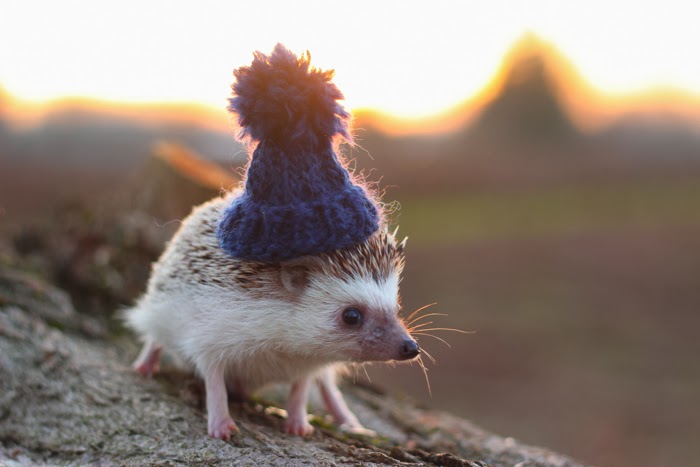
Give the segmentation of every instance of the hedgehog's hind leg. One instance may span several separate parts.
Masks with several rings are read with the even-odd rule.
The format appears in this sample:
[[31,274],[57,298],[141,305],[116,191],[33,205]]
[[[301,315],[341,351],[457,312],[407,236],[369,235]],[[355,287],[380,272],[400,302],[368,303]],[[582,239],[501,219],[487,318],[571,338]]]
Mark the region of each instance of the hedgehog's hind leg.
[[320,373],[317,378],[317,383],[323,400],[327,409],[341,429],[354,433],[372,436],[377,435],[374,431],[364,428],[357,418],[347,405],[342,394],[337,386],[336,377],[336,371],[333,366],[329,366]]
[[160,356],[162,347],[151,338],[147,338],[145,343],[139,355],[132,366],[141,375],[149,378],[159,371],[160,363]]

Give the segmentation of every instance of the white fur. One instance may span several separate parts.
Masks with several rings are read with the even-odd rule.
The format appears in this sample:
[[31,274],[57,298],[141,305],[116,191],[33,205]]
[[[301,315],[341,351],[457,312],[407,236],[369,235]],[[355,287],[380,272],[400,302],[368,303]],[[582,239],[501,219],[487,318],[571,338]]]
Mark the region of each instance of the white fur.
[[[302,295],[292,301],[279,297],[262,297],[238,286],[218,272],[233,261],[221,250],[212,229],[226,200],[218,199],[194,209],[154,267],[148,290],[135,307],[127,312],[127,323],[146,340],[151,339],[168,351],[190,364],[204,377],[214,367],[224,365],[227,381],[238,378],[249,391],[273,382],[291,382],[332,370],[334,363],[360,360],[357,339],[338,327],[338,314],[347,306],[363,306],[385,315],[383,319],[396,319],[399,273],[378,282],[362,275],[350,281],[328,276],[312,276]],[[195,273],[182,266],[196,254],[203,251],[209,255],[200,272]],[[388,360],[395,357],[378,355],[371,358]]]

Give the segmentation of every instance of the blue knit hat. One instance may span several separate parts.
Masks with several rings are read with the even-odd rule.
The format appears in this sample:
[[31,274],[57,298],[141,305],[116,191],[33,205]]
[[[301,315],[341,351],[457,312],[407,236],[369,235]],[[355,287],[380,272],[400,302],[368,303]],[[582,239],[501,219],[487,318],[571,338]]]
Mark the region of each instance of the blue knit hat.
[[252,65],[234,70],[233,97],[229,99],[229,110],[237,115],[242,129],[240,137],[257,144],[248,167],[244,191],[225,208],[217,232],[222,247],[232,256],[251,261],[274,262],[341,249],[363,242],[379,228],[379,212],[376,204],[361,186],[355,184],[333,150],[333,140],[337,135],[351,142],[348,130],[349,113],[336,101],[344,97],[332,82],[333,70],[324,71],[311,67],[309,52],[299,57],[278,43],[270,56],[256,51]]

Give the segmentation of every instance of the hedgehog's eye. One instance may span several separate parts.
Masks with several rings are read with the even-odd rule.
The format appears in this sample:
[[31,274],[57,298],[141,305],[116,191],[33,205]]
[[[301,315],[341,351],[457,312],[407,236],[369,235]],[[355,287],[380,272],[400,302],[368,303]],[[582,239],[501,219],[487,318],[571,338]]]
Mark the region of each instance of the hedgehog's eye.
[[362,320],[362,315],[360,311],[356,308],[351,307],[344,310],[342,315],[343,321],[347,324],[352,326],[361,324]]

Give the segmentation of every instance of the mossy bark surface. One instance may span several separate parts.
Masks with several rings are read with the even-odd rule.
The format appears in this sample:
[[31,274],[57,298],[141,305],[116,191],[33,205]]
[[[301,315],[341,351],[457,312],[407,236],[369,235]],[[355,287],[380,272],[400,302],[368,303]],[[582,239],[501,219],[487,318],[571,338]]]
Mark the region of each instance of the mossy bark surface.
[[231,404],[231,412],[242,432],[226,442],[207,437],[202,384],[196,377],[167,366],[152,379],[144,379],[130,369],[130,361],[139,350],[132,336],[111,334],[101,322],[74,311],[67,294],[31,275],[4,267],[0,275],[0,457],[0,465],[68,464],[135,465],[356,465],[575,466],[581,464],[542,448],[529,446],[487,432],[464,420],[444,413],[421,409],[409,400],[387,394],[375,388],[347,383],[343,388],[350,405],[364,424],[379,433],[374,439],[340,433],[327,419],[316,403],[312,405],[315,433],[306,439],[283,434],[283,416],[278,408],[283,401],[284,388],[274,388],[247,402]]

